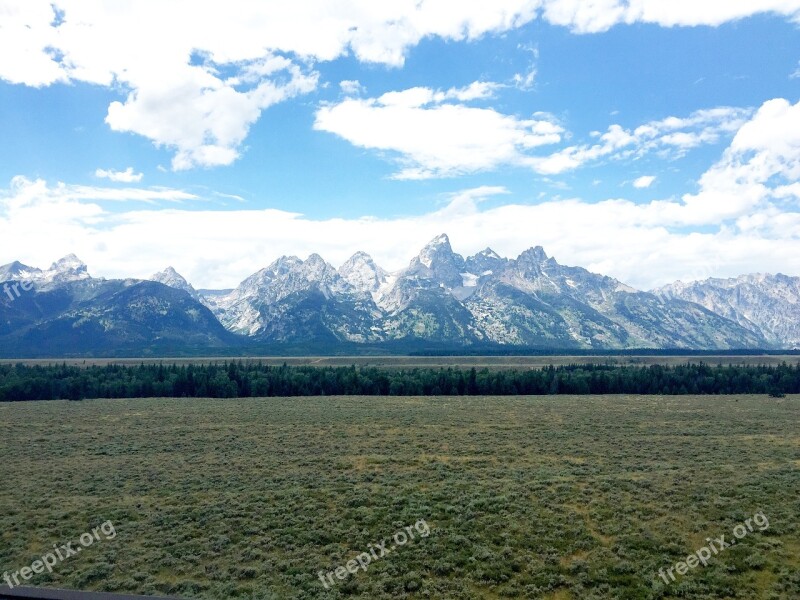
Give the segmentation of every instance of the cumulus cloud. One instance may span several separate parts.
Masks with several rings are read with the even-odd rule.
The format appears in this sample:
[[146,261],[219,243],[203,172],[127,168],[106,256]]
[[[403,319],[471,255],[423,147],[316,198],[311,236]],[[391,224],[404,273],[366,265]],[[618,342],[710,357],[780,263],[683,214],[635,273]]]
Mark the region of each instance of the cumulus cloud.
[[718,108],[699,110],[684,118],[672,117],[644,124],[632,130],[628,130],[617,124],[610,125],[606,132],[594,134],[597,139],[595,143],[569,146],[548,156],[540,157],[530,160],[533,167],[539,174],[554,175],[577,169],[582,166],[602,159],[617,160],[642,156],[650,152],[656,152],[663,158],[676,158],[684,155],[690,150],[699,146],[717,143],[725,136],[733,135],[747,120],[752,111],[740,108],[718,107]]
[[[279,69],[288,79],[283,82],[260,78],[257,84],[247,89],[238,88],[245,80],[237,78],[233,81],[220,79],[207,63],[202,66],[185,66],[175,72],[175,77],[168,84],[145,77],[128,95],[124,102],[114,101],[109,106],[106,122],[112,130],[136,133],[149,138],[158,144],[174,149],[176,153],[172,161],[172,170],[184,170],[199,166],[211,167],[230,164],[238,158],[240,146],[263,110],[292,97],[312,91],[317,86],[317,73],[306,74],[296,65],[281,61]],[[259,76],[268,77],[275,71],[262,72]]]
[[421,179],[455,176],[494,169],[506,165],[526,167],[542,175],[558,175],[598,161],[633,159],[655,151],[662,158],[679,158],[696,147],[720,142],[723,138],[732,136],[747,120],[752,113],[750,109],[720,107],[696,111],[687,117],[671,117],[646,123],[631,130],[613,123],[605,133],[593,132],[594,143],[571,145],[546,155],[539,152],[541,147],[557,144],[567,137],[565,130],[552,115],[537,112],[528,119],[504,114],[492,108],[469,105],[470,101],[490,99],[503,85],[495,82],[475,82],[465,87],[442,90],[420,87],[386,93],[376,98],[347,98],[337,103],[323,105],[316,114],[315,129],[335,134],[359,147],[385,152],[403,166],[393,177],[400,179]]
[[[441,208],[416,216],[315,219],[282,210],[227,210],[169,205],[163,203],[199,202],[204,198],[178,189],[80,186],[16,177],[0,196],[0,238],[4,241],[0,263],[18,259],[28,264],[45,265],[57,257],[74,251],[91,265],[94,273],[109,277],[150,274],[172,263],[200,287],[231,287],[281,254],[307,255],[315,251],[339,265],[357,250],[369,251],[386,269],[402,268],[419,248],[443,230],[450,234],[456,250],[469,255],[489,245],[509,257],[539,243],[564,264],[581,265],[645,289],[673,281],[764,271],[800,274],[800,104],[777,98],[763,103],[739,129],[718,160],[698,179],[697,190],[678,199],[658,199],[637,203],[623,198],[592,202],[576,199],[552,199],[533,204],[525,197],[497,207],[482,200],[511,192],[503,186],[482,186],[452,194]],[[398,107],[415,109],[437,93],[416,93],[394,98]],[[108,209],[107,202],[146,203],[140,208]]]
[[423,179],[435,177],[448,177],[486,170],[509,164],[525,164],[531,159],[529,151],[540,146],[560,142],[563,129],[547,115],[523,119],[501,113],[491,108],[472,106],[467,102],[491,97],[499,84],[488,82],[474,82],[468,86],[441,91],[422,87],[387,93],[377,98],[365,99],[348,98],[338,103],[322,106],[316,114],[314,129],[333,133],[362,148],[391,152],[403,168],[394,176],[399,179]]
[[123,91],[125,100],[112,102],[105,119],[111,130],[137,133],[174,152],[173,170],[226,165],[235,161],[251,126],[269,106],[316,90],[319,76],[313,65],[351,53],[360,61],[401,67],[408,49],[427,36],[437,36],[450,40],[472,40],[491,32],[503,32],[535,18],[537,3],[525,0],[497,0],[489,4],[473,0],[460,3],[457,11],[446,1],[374,3],[370,0],[352,0],[336,3],[320,0],[290,3],[231,0],[223,5],[213,1],[149,0],[121,4],[94,0],[5,0],[0,7],[0,80],[32,86],[44,86],[62,82],[86,82]]
[[340,82],[340,88],[343,94],[350,96],[355,96],[359,95],[364,92],[364,88],[358,80],[344,80]]
[[[463,0],[454,8],[451,0],[396,0],[391,2],[307,0],[300,2],[230,0],[222,4],[208,0],[142,0],[123,4],[98,0],[4,0],[0,5],[0,80],[37,87],[70,82],[84,82],[121,91],[125,99],[111,103],[105,120],[113,130],[137,133],[174,152],[173,169],[227,165],[237,159],[250,127],[270,106],[317,89],[319,64],[349,54],[362,62],[401,67],[410,48],[430,36],[452,41],[471,41],[490,34],[499,34],[522,26],[540,17],[578,33],[602,31],[620,23],[646,22],[669,26],[715,25],[759,13],[773,13],[797,20],[800,0],[740,0],[728,2],[633,0]],[[534,84],[535,66],[515,79],[515,84],[526,89]]]
[[656,180],[656,176],[641,176],[633,181],[632,185],[638,189],[645,189],[650,187]]
[[[800,105],[779,98],[765,103],[742,125],[721,157],[698,181],[698,191],[678,199],[656,199],[642,204],[619,198],[590,203],[579,199],[554,199],[532,204],[523,199],[499,206],[484,204],[483,199],[510,192],[503,186],[482,186],[452,194],[441,208],[416,216],[315,219],[282,210],[188,210],[181,207],[150,207],[122,212],[104,209],[106,200],[161,202],[168,200],[201,200],[180,190],[90,188],[16,178],[0,199],[0,236],[4,241],[2,263],[17,259],[31,265],[49,264],[54,258],[74,251],[91,265],[93,272],[109,277],[146,276],[172,263],[198,287],[231,287],[282,254],[305,256],[316,251],[338,266],[357,250],[369,251],[386,269],[400,269],[431,238],[446,230],[456,250],[469,255],[489,245],[503,255],[515,256],[528,247],[541,244],[562,263],[584,266],[645,290],[674,281],[766,271],[800,274]],[[394,107],[418,111],[420,102],[436,94],[418,92],[397,98]]]
[[691,212],[693,222],[702,222],[712,218],[728,218],[741,217],[752,225],[754,212],[773,209],[772,202],[797,208],[800,199],[800,102],[793,105],[786,99],[773,99],[763,104],[750,121],[741,127],[719,161],[703,174],[699,182],[699,191],[695,194],[687,194],[682,198]]
[[787,17],[796,21],[800,18],[800,2],[796,0],[748,0],[722,1],[672,0],[668,3],[661,0],[544,0],[544,17],[551,23],[565,26],[577,33],[596,33],[606,31],[617,24],[649,23],[667,27],[680,26],[716,26],[757,14],[771,13]]
[[133,167],[129,167],[124,171],[117,171],[113,169],[107,169],[109,170],[98,168],[95,172],[95,177],[100,178],[105,178],[115,182],[128,183],[137,183],[141,181],[143,177],[143,173],[134,173]]

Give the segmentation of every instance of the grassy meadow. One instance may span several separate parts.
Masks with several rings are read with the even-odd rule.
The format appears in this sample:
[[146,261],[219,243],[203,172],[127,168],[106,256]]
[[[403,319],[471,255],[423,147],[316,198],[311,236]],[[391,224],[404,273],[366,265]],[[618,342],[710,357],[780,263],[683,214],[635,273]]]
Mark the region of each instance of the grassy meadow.
[[[0,403],[0,571],[18,571],[52,549],[111,519],[118,536],[98,542],[31,581],[36,585],[210,599],[357,598],[534,598],[567,599],[734,598],[795,599],[800,597],[800,397],[773,399],[762,396],[541,396],[533,397],[319,397],[222,400],[151,399]],[[732,546],[667,586],[657,574],[722,534],[731,539],[731,530],[759,511],[769,518],[769,529],[750,533]],[[423,518],[431,535],[410,542],[326,590],[318,577]]]

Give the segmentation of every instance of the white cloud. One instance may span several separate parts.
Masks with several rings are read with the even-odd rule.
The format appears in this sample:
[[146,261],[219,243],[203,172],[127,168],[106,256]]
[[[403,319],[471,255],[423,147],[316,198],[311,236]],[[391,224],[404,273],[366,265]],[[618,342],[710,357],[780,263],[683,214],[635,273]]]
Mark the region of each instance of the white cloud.
[[767,271],[800,275],[800,106],[779,98],[764,103],[739,130],[719,160],[699,180],[697,193],[674,199],[636,203],[620,198],[591,203],[577,199],[550,199],[534,205],[518,201],[500,206],[482,204],[483,199],[510,193],[504,186],[483,186],[452,194],[442,208],[417,216],[314,219],[281,210],[220,210],[155,206],[121,212],[104,208],[105,201],[200,201],[196,195],[172,189],[108,188],[46,183],[18,177],[0,197],[0,239],[4,240],[0,262],[20,261],[43,266],[72,251],[88,262],[95,274],[111,277],[134,275],[144,277],[172,263],[199,287],[231,287],[281,254],[307,255],[315,251],[339,265],[357,250],[369,251],[386,269],[402,268],[423,244],[443,230],[450,234],[455,249],[467,255],[488,246],[509,257],[539,243],[562,263],[585,266],[644,289],[675,281]]
[[[0,80],[36,87],[68,82],[84,82],[123,91],[125,99],[110,106],[105,120],[113,130],[137,133],[174,152],[173,169],[225,165],[235,161],[251,126],[269,106],[312,91],[319,85],[315,65],[352,53],[360,62],[402,67],[408,50],[429,36],[454,41],[468,41],[518,28],[542,15],[549,21],[582,32],[602,31],[618,23],[648,22],[663,25],[713,25],[759,13],[771,12],[797,19],[800,0],[740,0],[725,2],[642,0],[462,0],[455,8],[451,0],[393,0],[385,3],[372,0],[307,0],[296,2],[229,0],[223,4],[209,0],[142,0],[122,3],[99,0],[3,0],[0,6]],[[515,79],[515,84],[524,88],[534,84],[535,66]]]
[[527,91],[533,89],[537,72],[537,66],[531,65],[527,71],[523,73],[516,73],[512,78],[513,85],[520,90]]
[[457,100],[463,102],[467,102],[492,98],[495,94],[497,90],[503,87],[503,85],[495,82],[481,81],[476,81],[463,88],[451,88],[444,93],[444,97],[437,97],[435,101],[439,102],[443,100]]
[[518,89],[524,91],[528,91],[534,88],[535,81],[538,70],[537,64],[539,57],[539,51],[537,46],[533,45],[519,45],[518,49],[528,52],[532,55],[531,59],[526,70],[515,74],[512,78],[512,84]]
[[98,168],[95,172],[95,177],[100,178],[106,178],[114,182],[131,183],[137,183],[141,181],[143,177],[143,173],[134,173],[133,167],[129,167],[124,171],[117,171],[113,169],[102,169]]
[[[408,49],[425,37],[436,36],[450,40],[472,40],[488,33],[506,31],[536,18],[537,0],[496,0],[489,4],[478,0],[461,1],[457,11],[445,0],[375,2],[368,0],[281,2],[253,2],[249,0],[230,0],[223,5],[214,1],[147,0],[125,3],[110,3],[100,0],[4,0],[0,6],[0,80],[39,87],[60,82],[86,82],[124,91],[126,99],[111,103],[105,120],[113,130],[136,133],[174,151],[173,170],[226,165],[236,160],[251,125],[272,105],[317,89],[318,75],[312,65],[351,53],[360,61],[401,67]],[[56,8],[64,13],[56,19]]]
[[[4,239],[2,262],[18,259],[28,264],[45,265],[72,251],[89,263],[93,273],[107,277],[146,276],[172,263],[198,287],[231,287],[282,254],[304,256],[316,251],[338,266],[357,250],[369,251],[386,269],[402,268],[424,243],[445,230],[457,251],[470,254],[489,246],[510,257],[531,246],[541,244],[562,263],[584,266],[645,289],[673,281],[764,271],[800,274],[799,149],[797,106],[778,99],[762,106],[750,122],[743,127],[721,159],[701,180],[701,192],[681,200],[657,200],[638,204],[621,198],[589,203],[578,199],[550,200],[537,204],[513,203],[500,206],[482,205],[482,199],[510,192],[502,186],[484,186],[453,194],[442,208],[417,216],[314,219],[281,210],[210,210],[156,207],[119,212],[104,209],[105,200],[200,200],[196,196],[177,190],[87,188],[16,178],[7,192],[0,195],[0,238]],[[728,187],[724,175],[733,177],[734,187]]]
[[568,27],[576,33],[592,33],[603,32],[618,24],[649,23],[666,27],[681,26],[718,25],[758,14],[772,13],[787,17],[796,21],[800,18],[800,2],[796,0],[731,0],[723,1],[671,0],[667,3],[663,0],[545,0],[544,17],[551,23]]
[[719,161],[703,174],[700,180],[698,193],[685,195],[683,199],[691,215],[690,222],[704,222],[710,219],[729,218],[752,216],[754,211],[770,210],[771,202],[776,200],[797,207],[800,203],[800,187],[796,184],[800,178],[800,102],[793,105],[784,99],[773,99],[763,104],[750,121],[741,127]]
[[486,170],[509,164],[526,164],[530,159],[530,149],[559,142],[563,128],[547,117],[523,119],[500,113],[490,108],[469,106],[463,102],[490,97],[499,84],[488,82],[475,82],[468,86],[441,91],[420,87],[385,94],[373,99],[348,98],[338,103],[320,107],[313,128],[338,135],[356,146],[393,153],[403,168],[394,177],[401,179],[418,179],[453,176]]
[[346,98],[340,102],[321,106],[317,113],[314,129],[336,134],[356,146],[386,152],[404,167],[393,177],[400,179],[420,179],[455,176],[494,169],[508,165],[527,167],[542,175],[558,175],[597,161],[632,159],[654,151],[664,158],[679,158],[698,146],[717,143],[727,136],[732,136],[747,120],[752,113],[750,109],[723,107],[699,110],[684,118],[672,117],[650,122],[630,130],[616,124],[610,125],[605,133],[593,132],[595,143],[569,146],[546,155],[535,153],[536,148],[559,143],[567,135],[554,116],[544,113],[535,113],[528,120],[501,113],[492,108],[470,106],[466,102],[489,98],[503,85],[492,82],[474,82],[468,86],[444,91],[421,87],[389,92],[375,98]]
[[641,176],[633,181],[632,185],[638,189],[645,189],[650,187],[656,180],[656,176]]
[[194,201],[201,200],[200,196],[181,190],[161,187],[145,188],[126,187],[116,188],[67,184],[60,182],[51,187],[42,179],[32,180],[22,176],[18,176],[12,179],[10,189],[5,193],[0,193],[0,216],[5,211],[51,202],[68,202],[89,200],[122,202],[133,201],[149,203]]
[[344,80],[340,82],[340,88],[343,94],[350,96],[357,96],[364,92],[365,89],[358,80]]
[[686,118],[671,117],[647,123],[630,131],[617,124],[611,125],[604,134],[596,133],[597,143],[570,146],[547,156],[534,158],[531,162],[534,169],[541,174],[550,175],[560,174],[602,159],[619,160],[639,156],[655,151],[665,158],[673,158],[682,156],[695,147],[719,142],[724,136],[733,134],[746,122],[751,113],[748,109],[723,107],[696,111]]
[[287,64],[281,69],[288,78],[288,82],[278,82],[267,79],[246,90],[236,89],[243,79],[239,78],[234,82],[223,81],[210,71],[210,67],[186,66],[175,73],[175,77],[167,86],[160,81],[145,79],[130,92],[125,102],[111,102],[105,122],[114,130],[137,133],[176,150],[172,163],[173,170],[184,170],[199,166],[209,167],[230,164],[239,157],[238,149],[252,125],[266,108],[287,99],[313,90],[317,83],[317,74],[305,74],[297,65]]

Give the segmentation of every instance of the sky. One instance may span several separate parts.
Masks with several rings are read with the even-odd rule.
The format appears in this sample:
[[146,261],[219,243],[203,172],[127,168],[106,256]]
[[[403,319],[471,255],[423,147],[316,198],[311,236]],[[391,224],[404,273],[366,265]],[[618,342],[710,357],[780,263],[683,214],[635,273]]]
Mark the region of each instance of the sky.
[[0,264],[16,260],[41,268],[69,253],[78,254],[95,277],[145,277],[172,265],[198,288],[230,288],[284,254],[305,258],[315,251],[337,267],[356,251],[366,251],[387,270],[402,269],[429,239],[447,232],[454,250],[466,256],[489,247],[510,258],[537,244],[563,264],[582,266],[645,290],[672,282],[764,272],[800,275],[800,0],[399,0],[207,1],[0,0]]

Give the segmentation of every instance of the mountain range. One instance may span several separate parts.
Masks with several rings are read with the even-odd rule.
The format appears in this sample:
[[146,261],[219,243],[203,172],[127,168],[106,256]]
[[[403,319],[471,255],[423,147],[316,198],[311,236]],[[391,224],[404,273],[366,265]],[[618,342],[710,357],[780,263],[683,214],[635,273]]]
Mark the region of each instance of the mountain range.
[[0,268],[0,354],[6,356],[58,356],[234,354],[307,348],[334,353],[342,351],[467,350],[517,348],[564,350],[637,348],[710,350],[795,348],[800,346],[800,278],[783,275],[747,275],[735,279],[673,284],[649,292],[637,290],[615,279],[580,268],[561,265],[538,245],[510,260],[488,248],[467,258],[454,252],[446,235],[434,237],[400,272],[386,272],[365,252],[358,252],[337,269],[315,253],[306,259],[286,255],[245,279],[234,290],[197,290],[171,267],[146,280],[109,280],[91,277],[85,264],[71,254],[44,270],[14,262]]

